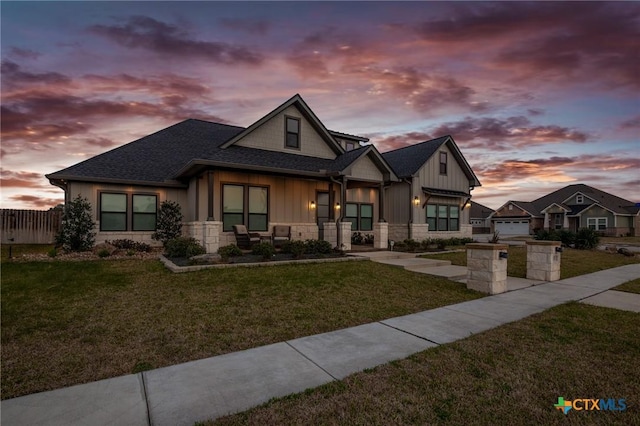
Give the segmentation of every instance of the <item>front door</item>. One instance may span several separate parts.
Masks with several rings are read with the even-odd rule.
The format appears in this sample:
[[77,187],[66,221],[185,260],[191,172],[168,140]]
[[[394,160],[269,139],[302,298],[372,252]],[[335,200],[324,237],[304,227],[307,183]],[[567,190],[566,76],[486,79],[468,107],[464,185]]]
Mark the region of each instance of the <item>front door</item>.
[[319,231],[319,239],[322,240],[324,239],[324,235],[323,230],[324,223],[329,221],[329,214],[330,210],[329,199],[329,192],[317,192],[317,199],[316,203],[317,207],[317,223]]

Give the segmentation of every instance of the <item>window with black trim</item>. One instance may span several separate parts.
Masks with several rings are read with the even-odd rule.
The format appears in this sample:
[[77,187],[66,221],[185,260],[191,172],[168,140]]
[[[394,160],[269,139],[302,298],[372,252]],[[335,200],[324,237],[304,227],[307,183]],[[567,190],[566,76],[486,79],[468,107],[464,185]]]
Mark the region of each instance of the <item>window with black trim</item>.
[[446,175],[447,173],[447,153],[445,152],[440,152],[439,155],[439,171],[441,175]]
[[127,231],[127,194],[109,193],[100,193],[100,231]]
[[285,137],[285,147],[289,148],[300,149],[300,120],[297,118],[289,117],[285,117],[286,136]]
[[429,231],[459,231],[460,225],[460,210],[458,205],[447,205],[427,204],[426,209],[426,216]]
[[367,203],[346,203],[344,221],[347,222],[351,222],[351,231],[369,231],[373,230],[373,204]]
[[[116,193],[100,192],[100,231],[152,231],[156,230],[157,216],[157,195],[153,194],[136,194]],[[128,209],[131,204],[132,208]]]
[[153,231],[156,229],[157,215],[157,195],[136,194],[132,194],[132,231]]
[[222,213],[223,223],[223,231],[227,232],[233,230],[233,225],[242,224],[246,224],[249,231],[268,231],[268,187],[244,185],[242,184],[224,184],[222,189],[223,203],[223,209]]

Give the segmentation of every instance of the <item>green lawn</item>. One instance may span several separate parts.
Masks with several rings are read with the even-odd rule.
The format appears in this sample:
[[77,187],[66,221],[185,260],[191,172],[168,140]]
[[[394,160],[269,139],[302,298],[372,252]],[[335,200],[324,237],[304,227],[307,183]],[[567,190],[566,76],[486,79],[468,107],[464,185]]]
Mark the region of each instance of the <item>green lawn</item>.
[[[627,257],[620,254],[596,250],[580,250],[565,248],[561,256],[561,279],[563,279],[634,263],[640,263],[640,257]],[[508,257],[507,272],[508,276],[526,278],[526,248],[523,246],[509,246],[508,251]],[[467,256],[466,252],[457,252],[455,253],[431,254],[422,256],[428,258],[449,260],[455,265],[466,266]]]
[[251,268],[212,269],[184,274],[174,274],[165,269],[159,261],[119,260],[100,261],[2,262],[1,325],[2,399],[179,363],[366,323],[481,297],[480,293],[467,290],[464,284],[367,261]]
[[[573,303],[553,308],[538,315],[488,331],[454,343],[427,350],[403,360],[390,363],[299,394],[273,400],[263,406],[235,415],[204,423],[205,425],[284,424],[450,424],[459,425],[618,424],[623,425],[640,424],[640,319],[639,314]],[[571,410],[566,416],[554,408],[559,396],[567,400],[583,398],[625,399],[628,407],[624,412]]]
[[633,280],[622,284],[614,288],[614,290],[623,291],[627,292],[640,294],[640,278]]

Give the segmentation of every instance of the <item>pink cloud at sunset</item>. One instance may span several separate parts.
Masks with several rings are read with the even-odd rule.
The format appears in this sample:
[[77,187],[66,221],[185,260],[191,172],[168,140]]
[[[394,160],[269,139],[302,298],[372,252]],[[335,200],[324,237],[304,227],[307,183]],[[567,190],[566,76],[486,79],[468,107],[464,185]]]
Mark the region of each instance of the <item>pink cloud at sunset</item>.
[[638,40],[640,36],[640,4],[631,2],[304,2],[53,2],[3,2],[1,19],[2,75],[1,136],[2,208],[48,208],[62,202],[63,192],[50,184],[43,176],[191,117],[246,127],[298,92],[329,129],[366,136],[381,152],[449,134],[453,137],[483,185],[472,192],[476,200],[495,209],[509,199],[532,199],[571,183],[585,183],[640,203],[640,76],[638,70]]

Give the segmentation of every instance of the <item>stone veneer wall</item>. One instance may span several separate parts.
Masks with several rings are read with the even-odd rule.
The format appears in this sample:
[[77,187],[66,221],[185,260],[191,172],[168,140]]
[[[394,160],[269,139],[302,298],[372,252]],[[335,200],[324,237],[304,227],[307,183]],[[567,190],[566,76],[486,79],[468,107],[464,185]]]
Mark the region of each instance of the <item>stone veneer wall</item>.
[[153,231],[100,231],[99,222],[97,222],[94,230],[96,233],[95,243],[98,244],[103,243],[108,240],[111,241],[121,239],[127,239],[148,244],[154,247],[161,247],[162,243],[151,238]]
[[491,294],[497,294],[507,291],[507,259],[500,258],[500,252],[507,252],[508,248],[507,244],[488,244],[472,243],[466,245],[467,251],[467,288],[478,291]]
[[555,281],[560,279],[561,253],[555,250],[561,247],[561,243],[556,241],[526,241],[527,257],[527,271],[526,278],[534,280]]
[[374,248],[383,249],[387,249],[388,245],[388,239],[389,233],[388,228],[388,224],[384,222],[377,222],[373,224],[374,244]]

